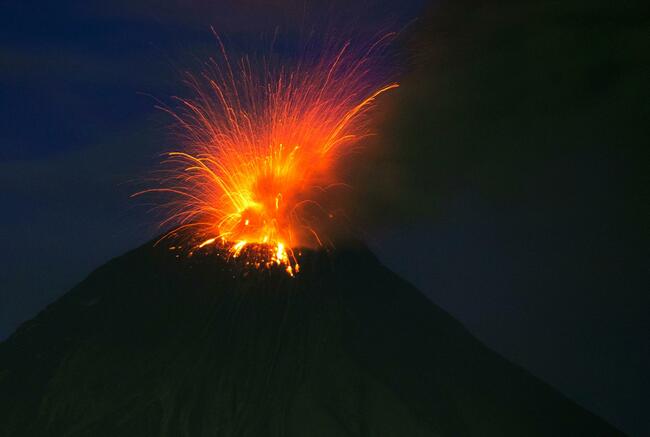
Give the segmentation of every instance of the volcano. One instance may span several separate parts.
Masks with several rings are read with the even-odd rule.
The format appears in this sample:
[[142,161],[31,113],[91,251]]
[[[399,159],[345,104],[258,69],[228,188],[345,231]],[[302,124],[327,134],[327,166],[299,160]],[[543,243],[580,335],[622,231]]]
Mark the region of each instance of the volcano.
[[536,378],[482,345],[462,325],[385,267],[360,243],[349,244],[333,252],[302,251],[300,274],[290,278],[282,268],[248,272],[240,261],[223,259],[208,248],[188,257],[149,243],[107,263],[0,344],[0,435],[7,436],[494,436],[620,436],[619,432]]

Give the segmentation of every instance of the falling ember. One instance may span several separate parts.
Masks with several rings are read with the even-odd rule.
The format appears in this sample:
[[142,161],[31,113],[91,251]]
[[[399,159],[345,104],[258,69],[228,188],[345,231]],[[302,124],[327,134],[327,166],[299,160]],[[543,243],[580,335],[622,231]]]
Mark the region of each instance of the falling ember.
[[310,57],[276,68],[265,65],[257,70],[247,56],[232,64],[221,42],[221,61],[212,60],[202,75],[189,77],[188,82],[195,96],[191,99],[179,99],[181,111],[166,110],[177,120],[183,141],[182,150],[169,153],[165,162],[167,171],[161,181],[161,187],[136,193],[159,193],[167,195],[164,206],[168,214],[162,225],[172,224],[176,227],[162,238],[181,233],[190,236],[190,247],[195,249],[214,244],[224,248],[234,258],[246,255],[249,264],[259,268],[281,265],[292,276],[300,270],[294,250],[300,247],[319,247],[330,241],[326,233],[333,216],[320,202],[332,187],[341,183],[336,174],[336,164],[369,133],[367,112],[381,94],[399,86],[394,83],[382,85],[373,79],[372,58],[385,42],[386,36],[360,52],[346,42],[314,59]]

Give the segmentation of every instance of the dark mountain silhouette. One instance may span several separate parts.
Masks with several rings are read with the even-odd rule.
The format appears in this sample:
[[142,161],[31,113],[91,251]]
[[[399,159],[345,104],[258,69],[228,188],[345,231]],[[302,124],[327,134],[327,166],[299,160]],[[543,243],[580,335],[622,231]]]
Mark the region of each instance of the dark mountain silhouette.
[[447,436],[608,436],[621,434],[534,377],[483,346],[456,321],[383,266],[362,244],[350,245],[331,254],[303,252],[301,273],[294,279],[279,270],[246,273],[241,266],[206,251],[188,258],[149,243],[104,265],[0,345],[0,436]]

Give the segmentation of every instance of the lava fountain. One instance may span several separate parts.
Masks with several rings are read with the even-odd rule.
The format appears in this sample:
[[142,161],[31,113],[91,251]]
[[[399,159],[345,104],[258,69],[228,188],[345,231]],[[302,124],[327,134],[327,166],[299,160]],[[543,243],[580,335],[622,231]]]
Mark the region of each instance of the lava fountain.
[[221,41],[219,59],[210,59],[203,74],[187,76],[187,82],[192,92],[192,98],[177,98],[179,109],[162,108],[174,116],[180,135],[182,148],[166,155],[159,187],[134,194],[154,193],[165,194],[163,205],[167,215],[161,226],[175,225],[161,240],[173,235],[189,237],[185,246],[190,252],[208,245],[219,245],[232,257],[247,256],[246,263],[258,268],[280,265],[292,276],[300,270],[296,250],[302,247],[318,247],[330,243],[327,230],[334,213],[326,209],[321,201],[333,187],[344,183],[337,174],[336,167],[359,144],[361,139],[371,134],[368,112],[381,94],[398,87],[398,83],[382,82],[374,69],[376,58],[392,35],[388,35],[361,49],[353,48],[350,42],[339,43],[334,49],[320,49],[318,56],[309,54],[287,64],[275,66],[245,56],[232,63]]

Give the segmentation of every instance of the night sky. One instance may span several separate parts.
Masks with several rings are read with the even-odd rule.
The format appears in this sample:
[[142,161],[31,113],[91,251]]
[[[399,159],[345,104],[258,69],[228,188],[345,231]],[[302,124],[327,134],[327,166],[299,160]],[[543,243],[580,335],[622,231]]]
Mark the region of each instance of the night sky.
[[145,206],[129,197],[139,186],[139,180],[157,164],[160,153],[174,148],[167,116],[155,107],[157,101],[188,93],[179,85],[182,71],[195,69],[217,49],[211,25],[235,51],[262,50],[277,27],[289,40],[307,29],[341,25],[362,35],[387,30],[400,30],[392,59],[394,74],[403,86],[388,100],[368,155],[354,173],[358,205],[354,213],[367,241],[388,267],[403,275],[489,346],[629,434],[650,435],[648,416],[649,322],[647,157],[649,101],[647,78],[649,61],[648,12],[630,2],[614,7],[597,6],[594,2],[482,2],[480,7],[466,1],[428,3],[424,0],[336,2],[327,7],[304,1],[119,0],[114,2],[3,0],[0,22],[0,206],[0,341],[106,261],[149,240],[161,232]]

